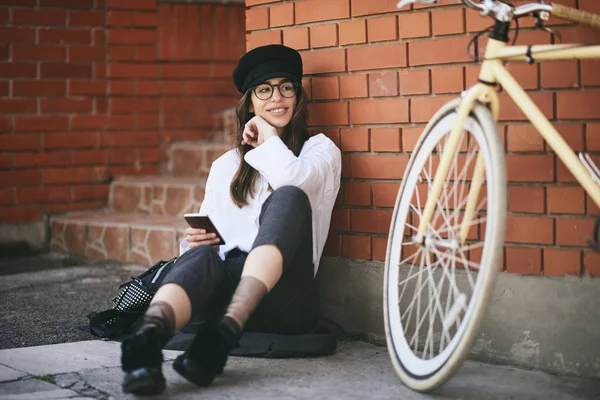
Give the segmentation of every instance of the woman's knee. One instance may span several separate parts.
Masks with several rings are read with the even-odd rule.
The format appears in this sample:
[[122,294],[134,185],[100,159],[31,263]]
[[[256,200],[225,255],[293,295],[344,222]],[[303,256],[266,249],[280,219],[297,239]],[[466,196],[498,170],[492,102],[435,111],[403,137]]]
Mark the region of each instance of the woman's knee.
[[311,213],[311,207],[309,199],[305,192],[301,189],[295,186],[283,186],[272,192],[264,206],[268,203],[277,203],[281,206],[286,207],[294,211],[292,212],[302,214]]

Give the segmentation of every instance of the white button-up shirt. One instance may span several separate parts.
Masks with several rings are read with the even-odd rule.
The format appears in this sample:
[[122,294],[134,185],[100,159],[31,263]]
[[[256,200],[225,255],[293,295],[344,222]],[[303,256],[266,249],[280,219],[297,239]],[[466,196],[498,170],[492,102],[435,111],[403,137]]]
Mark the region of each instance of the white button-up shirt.
[[214,224],[225,240],[226,244],[219,247],[219,255],[223,260],[229,251],[237,247],[242,251],[249,252],[258,232],[261,207],[271,193],[268,189],[269,183],[274,190],[287,185],[297,186],[307,194],[312,210],[313,256],[315,275],[328,234],[332,211],[340,187],[341,167],[341,152],[331,140],[322,133],[308,138],[297,158],[278,136],[271,137],[262,144],[246,153],[245,161],[260,173],[256,182],[254,198],[248,198],[248,205],[239,208],[230,197],[230,184],[239,167],[240,159],[235,148],[230,150],[215,161],[211,167],[205,189],[205,195],[199,213],[210,217]]

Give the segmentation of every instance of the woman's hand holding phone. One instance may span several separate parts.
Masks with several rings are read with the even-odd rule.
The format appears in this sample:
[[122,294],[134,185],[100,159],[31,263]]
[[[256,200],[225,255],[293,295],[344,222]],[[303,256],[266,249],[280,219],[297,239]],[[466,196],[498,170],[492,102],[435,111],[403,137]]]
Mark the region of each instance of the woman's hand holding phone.
[[207,233],[205,229],[187,227],[185,232],[186,234],[185,240],[186,239],[188,243],[190,248],[192,248],[204,245],[212,245],[219,244],[220,240],[215,233]]

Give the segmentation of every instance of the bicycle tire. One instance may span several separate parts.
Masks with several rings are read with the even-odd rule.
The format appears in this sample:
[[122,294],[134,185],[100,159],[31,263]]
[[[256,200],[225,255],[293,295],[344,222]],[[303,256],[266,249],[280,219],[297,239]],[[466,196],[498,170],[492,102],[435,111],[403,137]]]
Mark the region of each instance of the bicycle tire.
[[[417,204],[420,195],[417,189],[421,170],[425,165],[424,156],[428,154],[430,168],[434,164],[431,160],[433,152],[432,143],[436,145],[444,139],[454,124],[461,98],[448,103],[437,112],[426,127],[417,144],[406,168],[396,201],[389,234],[386,254],[383,292],[386,340],[391,360],[395,370],[402,382],[413,390],[424,392],[433,390],[448,380],[460,366],[467,356],[477,335],[492,293],[502,252],[506,214],[506,177],[504,153],[494,119],[488,109],[476,102],[465,124],[479,147],[477,153],[482,152],[485,169],[484,187],[488,201],[485,213],[485,227],[478,231],[485,234],[482,244],[481,261],[474,283],[473,292],[461,317],[451,315],[456,305],[464,301],[465,295],[455,288],[450,288],[451,283],[458,287],[456,280],[452,283],[450,278],[460,277],[461,273],[455,266],[456,260],[452,261],[452,271],[443,265],[436,270],[432,269],[431,258],[425,257],[429,267],[427,281],[429,287],[435,273],[448,278],[448,295],[445,316],[440,313],[440,321],[436,322],[435,312],[443,311],[437,294],[438,284],[432,288],[438,298],[434,307],[429,304],[430,330],[435,324],[452,327],[458,324],[452,337],[444,330],[439,339],[440,354],[427,360],[419,358],[418,350],[420,323],[417,316],[414,328],[416,332],[410,342],[405,338],[409,331],[415,300],[419,304],[423,295],[413,296],[409,308],[402,310],[399,277],[413,263],[400,265],[403,254],[408,254],[408,247],[404,241],[406,229],[412,230],[417,224],[407,224],[407,220],[419,212],[409,213],[414,193]],[[424,347],[426,357],[428,351],[433,352],[435,339],[430,332]],[[464,275],[470,275],[471,263],[477,252],[472,248],[467,259]],[[453,214],[457,214],[456,220],[458,223],[461,208],[455,197]],[[439,261],[451,256],[449,252],[440,253],[438,249],[435,255]],[[421,284],[422,260],[416,285],[421,291],[425,284]],[[427,246],[419,246],[415,253],[429,251]],[[448,228],[448,238],[440,238],[437,242],[450,241],[450,228]],[[416,279],[408,274],[403,283]],[[447,335],[448,345],[444,348],[444,339]],[[417,336],[415,349],[410,348]],[[431,225],[427,230],[436,233]],[[458,154],[453,161],[458,165]],[[441,204],[438,198],[436,209]],[[408,322],[401,321],[408,316]],[[454,184],[454,194],[458,190]],[[446,193],[446,206],[449,198]]]

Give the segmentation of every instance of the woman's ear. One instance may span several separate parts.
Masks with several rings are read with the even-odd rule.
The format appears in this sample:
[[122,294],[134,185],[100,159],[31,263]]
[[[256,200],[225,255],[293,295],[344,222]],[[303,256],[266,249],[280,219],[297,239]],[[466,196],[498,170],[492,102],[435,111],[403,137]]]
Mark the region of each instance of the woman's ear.
[[250,103],[249,106],[249,111],[250,113],[254,113],[254,108],[252,103]]

